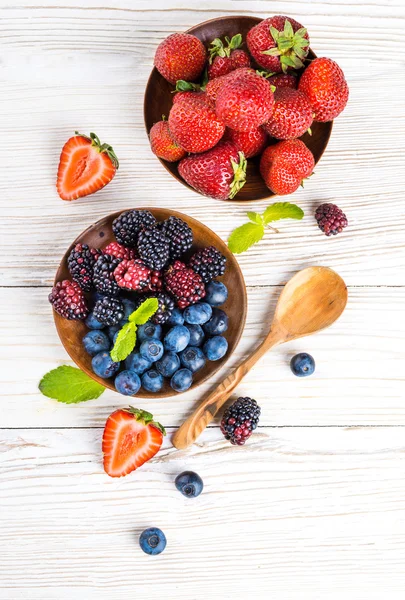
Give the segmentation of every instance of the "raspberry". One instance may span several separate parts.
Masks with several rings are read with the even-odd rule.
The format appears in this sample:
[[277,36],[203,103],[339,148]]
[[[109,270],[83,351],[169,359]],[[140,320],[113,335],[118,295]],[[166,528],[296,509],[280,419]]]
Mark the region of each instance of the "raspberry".
[[149,268],[156,270],[162,269],[167,263],[169,259],[169,242],[166,238],[164,233],[155,227],[150,229],[145,229],[139,233],[137,245],[139,256]]
[[236,401],[224,412],[221,422],[221,430],[226,439],[230,441],[232,445],[243,445],[256,428],[260,417],[261,410],[256,401],[248,397],[241,397]]
[[132,210],[123,213],[115,219],[112,225],[113,232],[118,242],[127,247],[135,247],[138,239],[139,232],[143,229],[153,227],[156,223],[156,219],[149,211],[141,210]]
[[115,280],[119,287],[137,291],[147,291],[149,290],[151,271],[141,259],[135,259],[133,260],[123,260],[115,269],[114,274]]
[[53,288],[48,298],[55,311],[64,318],[71,320],[84,320],[87,316],[89,311],[85,299],[83,292],[78,283],[74,281],[65,280],[61,282],[58,282]]
[[119,299],[105,296],[103,298],[97,301],[94,307],[93,312],[94,317],[100,322],[108,326],[112,326],[117,324],[124,319],[125,314],[124,307],[123,303]]
[[219,276],[223,275],[225,271],[226,259],[215,247],[211,246],[203,249],[195,253],[191,258],[188,265],[197,273],[201,276],[202,280],[206,283]]
[[83,244],[77,243],[71,251],[67,260],[68,268],[73,280],[78,283],[82,290],[86,292],[90,291],[92,287],[93,271],[94,264],[101,253],[101,250],[89,247],[87,244]]
[[103,249],[103,253],[114,257],[123,260],[131,260],[136,258],[136,253],[135,249],[128,248],[116,242],[112,242]]
[[338,206],[330,203],[325,203],[316,208],[315,217],[318,223],[319,228],[324,232],[326,236],[336,235],[341,232],[349,224],[346,216]]
[[174,216],[171,216],[161,224],[161,230],[165,235],[169,242],[170,247],[169,248],[170,257],[173,259],[179,258],[183,254],[191,248],[193,240],[193,232],[186,222],[179,218]]
[[156,292],[162,289],[163,284],[162,279],[162,273],[159,271],[152,271],[150,275],[150,280],[148,285],[148,289],[152,292]]
[[100,256],[94,266],[93,284],[97,292],[111,296],[118,296],[120,289],[114,278],[114,272],[116,268],[122,260],[108,254],[105,254]]
[[156,298],[158,301],[158,309],[151,319],[154,324],[161,325],[165,323],[170,317],[175,306],[175,302],[173,298],[167,293],[162,292],[157,294],[148,294],[143,296],[139,299],[137,307],[144,302],[146,298]]
[[182,309],[197,302],[201,299],[205,297],[205,285],[200,275],[180,261],[176,261],[167,271],[165,275],[164,280],[166,291],[173,295],[177,302],[177,306]]

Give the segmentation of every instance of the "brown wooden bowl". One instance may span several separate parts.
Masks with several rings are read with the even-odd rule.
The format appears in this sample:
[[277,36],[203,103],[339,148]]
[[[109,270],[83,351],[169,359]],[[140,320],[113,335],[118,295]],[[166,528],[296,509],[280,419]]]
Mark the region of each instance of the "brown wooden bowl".
[[[245,323],[247,311],[247,295],[243,276],[237,260],[225,244],[214,232],[197,220],[179,212],[163,209],[136,207],[141,210],[149,210],[159,222],[173,215],[183,219],[193,229],[194,239],[192,249],[184,256],[187,258],[198,249],[212,245],[216,247],[227,259],[225,274],[219,278],[227,287],[230,293],[226,303],[222,306],[229,318],[229,326],[225,336],[228,342],[228,351],[223,359],[213,362],[208,361],[203,369],[195,374],[193,383],[190,389],[195,388],[210,377],[223,366],[233,353],[241,337]],[[63,318],[54,311],[54,320],[58,334],[63,345],[71,358],[81,370],[106,387],[115,390],[113,379],[103,379],[95,375],[91,366],[92,357],[86,353],[82,345],[82,338],[88,330],[83,321],[68,320]],[[112,230],[112,223],[124,210],[111,214],[100,220],[81,233],[68,249],[61,262],[55,277],[55,284],[65,279],[70,279],[67,263],[67,259],[72,248],[78,243],[87,244],[91,247],[102,248],[115,240]],[[166,379],[163,390],[153,394],[142,389],[135,395],[142,398],[157,397],[166,397],[178,395],[170,386]]]
[[[167,117],[170,111],[172,104],[174,86],[164,79],[157,69],[153,68],[146,87],[144,99],[144,118],[146,130],[148,134],[153,124],[161,120],[163,113]],[[263,20],[256,17],[244,16],[232,16],[228,17],[221,17],[206,21],[191,28],[186,32],[194,35],[202,41],[207,48],[213,39],[218,38],[223,39],[226,35],[230,38],[238,33],[242,34],[244,41],[249,30]],[[247,176],[246,183],[239,193],[235,196],[234,200],[241,201],[259,200],[276,196],[266,186],[259,172],[260,155],[248,160]],[[333,122],[322,123],[314,122],[311,127],[312,136],[306,133],[301,138],[314,155],[316,165],[319,161],[327,146],[332,130]],[[181,177],[178,172],[177,163],[170,163],[159,159],[168,172],[182,184],[192,189]],[[316,58],[315,53],[310,49],[308,57],[312,59]]]

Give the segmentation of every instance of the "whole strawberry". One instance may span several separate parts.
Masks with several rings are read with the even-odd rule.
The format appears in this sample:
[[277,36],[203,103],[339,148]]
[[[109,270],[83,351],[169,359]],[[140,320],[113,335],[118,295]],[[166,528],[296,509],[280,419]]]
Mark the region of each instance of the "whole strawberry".
[[348,101],[349,89],[342,70],[333,60],[326,58],[317,58],[307,67],[302,76],[299,83],[298,89],[306,94],[308,97],[315,115],[314,120],[320,122],[325,122],[330,121],[337,117],[344,109]]
[[178,145],[182,147],[185,151],[194,153],[203,152],[210,149],[216,145],[222,137],[225,130],[225,126],[208,102],[205,95],[195,94],[195,96],[190,96],[184,97],[173,105],[169,115],[168,123],[172,136]]
[[230,141],[236,146],[239,151],[243,152],[246,159],[260,154],[266,145],[267,137],[265,130],[261,127],[245,132],[237,131],[233,129],[227,129],[223,138]]
[[298,80],[296,76],[291,74],[279,73],[268,78],[269,83],[277,88],[286,88],[297,89]]
[[234,70],[227,74],[219,76],[214,79],[209,80],[206,86],[205,91],[207,100],[211,106],[215,107],[217,96],[219,90],[225,82],[230,80],[237,76],[238,76],[239,70]]
[[274,107],[273,112],[269,120],[263,127],[270,136],[284,140],[297,138],[303,135],[311,126],[313,119],[313,112],[307,96],[301,91],[286,87],[276,88],[274,95]]
[[238,68],[246,67],[250,67],[250,59],[246,52],[238,49],[242,43],[242,38],[241,34],[237,34],[230,39],[225,36],[226,47],[219,38],[214,39],[209,50],[209,57],[208,78],[213,79],[223,75],[225,75]]
[[247,35],[247,42],[248,48],[252,56],[260,66],[274,73],[285,72],[289,69],[293,68],[298,69],[304,66],[303,61],[307,55],[309,50],[309,37],[306,29],[295,20],[285,16],[275,16],[264,20],[250,30]]
[[170,131],[168,122],[165,120],[155,123],[152,127],[149,135],[152,152],[159,157],[169,162],[176,162],[182,159],[187,154],[185,150],[178,145],[173,138]]
[[185,98],[194,98],[200,96],[204,96],[204,92],[200,91],[186,90],[188,91],[180,91],[174,94],[173,97],[173,102],[172,100],[173,105]]
[[184,158],[179,164],[179,173],[188,184],[201,194],[211,197],[225,200],[233,198],[243,186],[246,180],[246,168],[247,164],[244,156],[231,141],[221,141],[217,146],[207,152]]
[[228,127],[241,131],[247,131],[256,129],[270,118],[273,108],[274,98],[271,86],[267,80],[251,69],[238,69],[232,77],[227,76],[217,93],[215,105],[216,114]]
[[260,165],[260,172],[268,188],[275,194],[280,195],[284,195],[292,193],[298,189],[304,179],[311,175],[315,164],[313,155],[301,140],[294,139],[280,142],[267,148],[262,155]]
[[164,78],[174,85],[178,80],[194,81],[198,79],[204,69],[207,58],[206,49],[200,40],[196,37],[192,35],[184,33],[176,33],[169,36],[159,44],[155,54],[154,63],[155,66]]

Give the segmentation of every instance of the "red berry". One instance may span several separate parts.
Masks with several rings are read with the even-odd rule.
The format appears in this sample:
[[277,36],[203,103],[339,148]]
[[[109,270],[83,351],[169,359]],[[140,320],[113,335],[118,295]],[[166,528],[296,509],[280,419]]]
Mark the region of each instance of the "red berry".
[[206,49],[201,41],[196,37],[192,35],[184,33],[176,33],[169,36],[159,44],[155,54],[154,62],[155,66],[164,78],[174,85],[177,80],[196,81],[204,69],[207,57]]
[[84,320],[87,316],[89,311],[85,299],[83,292],[80,287],[75,281],[63,280],[62,282],[58,282],[53,288],[48,298],[55,311],[64,318],[71,320]]
[[310,128],[313,120],[313,113],[310,102],[305,94],[300,91],[286,87],[277,88],[274,94],[274,107],[273,112],[268,122],[263,126],[269,135],[278,139],[292,139],[300,137]]
[[190,305],[194,304],[205,297],[205,286],[201,277],[190,268],[180,261],[176,261],[170,266],[165,275],[164,280],[166,290],[176,299],[178,308],[183,309]]
[[114,269],[114,276],[119,287],[140,292],[149,290],[151,270],[147,267],[143,261],[139,259],[133,260],[124,260]]
[[261,127],[247,132],[242,132],[227,128],[224,139],[231,141],[236,146],[239,151],[243,152],[246,158],[250,158],[261,153],[266,144],[267,138],[266,131]]
[[131,260],[136,258],[136,253],[135,249],[126,247],[122,245],[117,242],[112,242],[103,249],[103,253],[114,257],[123,260]]
[[349,89],[342,70],[333,60],[326,58],[317,58],[308,66],[301,77],[299,84],[298,89],[307,95],[315,115],[314,120],[320,122],[325,122],[330,121],[337,117],[344,109],[348,101]]
[[149,135],[152,152],[159,157],[169,162],[175,162],[180,160],[187,154],[185,150],[178,145],[171,134],[168,122],[164,120],[154,124],[150,131]]
[[312,173],[314,166],[314,158],[311,152],[301,140],[287,140],[268,147],[262,154],[260,165],[260,172],[266,184],[273,193],[283,195],[293,193],[299,186],[304,178],[309,177]]
[[324,203],[316,209],[315,215],[319,228],[324,232],[326,236],[336,235],[341,232],[349,224],[346,216],[343,212],[337,205],[329,203]]
[[296,76],[289,74],[284,74],[280,73],[268,78],[269,83],[277,88],[287,88],[296,89],[298,80]]

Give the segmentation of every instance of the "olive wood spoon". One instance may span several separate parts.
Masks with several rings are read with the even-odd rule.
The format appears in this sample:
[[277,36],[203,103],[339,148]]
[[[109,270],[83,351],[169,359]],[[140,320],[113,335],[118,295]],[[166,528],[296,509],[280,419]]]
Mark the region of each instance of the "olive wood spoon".
[[207,426],[231,394],[235,387],[265,353],[273,347],[282,343],[315,333],[328,327],[334,323],[342,313],[347,303],[347,288],[342,278],[330,268],[318,266],[305,268],[293,276],[283,289],[277,304],[272,326],[266,338],[248,358],[211,393],[204,400],[188,419],[183,423],[173,436],[172,442],[176,448],[183,449],[191,445]]

